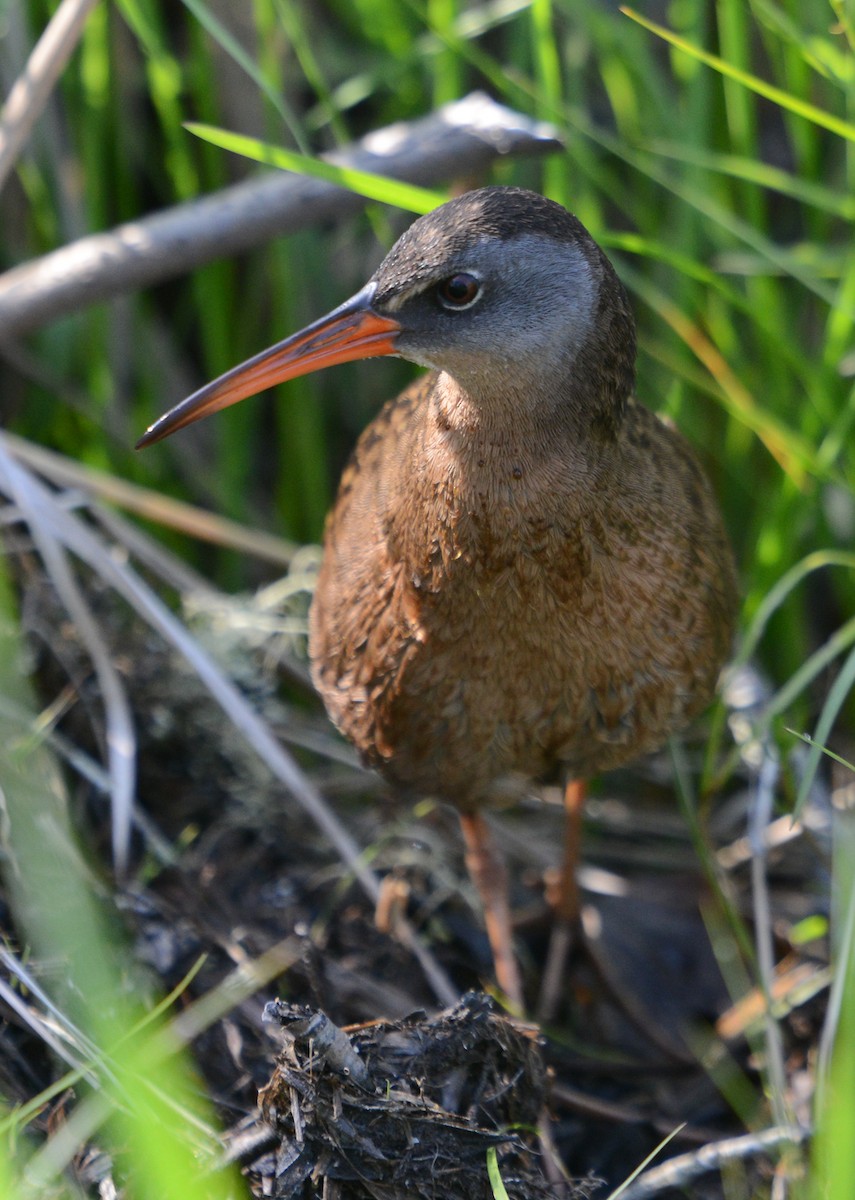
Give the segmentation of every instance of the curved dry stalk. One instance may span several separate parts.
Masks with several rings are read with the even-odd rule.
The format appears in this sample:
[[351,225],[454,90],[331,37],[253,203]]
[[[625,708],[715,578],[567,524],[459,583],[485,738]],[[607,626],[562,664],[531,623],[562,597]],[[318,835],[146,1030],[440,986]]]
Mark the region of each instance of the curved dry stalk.
[[62,0],[32,52],[25,67],[13,85],[0,115],[0,188],[9,175],[36,121],[43,110],[54,84],[77,45],[87,17],[99,0]]
[[59,487],[74,487],[86,494],[114,504],[143,518],[201,540],[252,555],[281,567],[288,567],[297,549],[297,545],[277,535],[254,529],[186,502],[177,500],[157,491],[85,465],[63,455],[10,433],[4,433],[4,440],[16,459],[25,463]]
[[775,787],[779,772],[778,759],[773,747],[767,743],[763,746],[763,758],[756,782],[756,789],[751,808],[749,837],[752,849],[751,872],[757,958],[761,987],[765,1001],[765,1028],[768,1082],[772,1110],[777,1126],[784,1127],[791,1119],[786,1100],[786,1071],[780,1026],[773,1010],[774,959],[772,918],[767,875],[768,838],[766,832],[772,817]]
[[51,518],[52,509],[66,520],[75,518],[57,505],[49,492],[24,468],[14,461],[0,441],[0,484],[17,505],[25,519],[30,533],[59,597],[73,621],[94,668],[104,705],[106,739],[111,788],[113,860],[120,876],[126,870],[136,776],[136,735],[128,698],[120,676],[113,664],[112,657],[70,566],[61,534],[64,520],[55,523]]
[[694,1151],[674,1157],[665,1163],[646,1172],[621,1193],[621,1200],[645,1200],[670,1190],[685,1188],[693,1180],[730,1162],[761,1156],[776,1148],[799,1144],[807,1138],[807,1131],[795,1126],[774,1126],[764,1131],[721,1140],[701,1147]]

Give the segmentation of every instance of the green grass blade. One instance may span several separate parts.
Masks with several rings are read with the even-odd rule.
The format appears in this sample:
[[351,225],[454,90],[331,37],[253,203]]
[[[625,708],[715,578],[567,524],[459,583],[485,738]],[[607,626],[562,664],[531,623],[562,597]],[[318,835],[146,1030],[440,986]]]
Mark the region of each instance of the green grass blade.
[[309,149],[300,121],[285,102],[281,91],[272,84],[258,65],[202,0],[181,0],[193,15],[211,36],[247,75],[268,100],[280,116],[302,152],[308,153]]
[[631,19],[696,60],[719,72],[724,77],[737,81],[750,90],[790,112],[851,141],[855,141],[855,124],[843,120],[749,73],[702,49],[664,27],[642,16],[626,6],[621,6],[621,11]]
[[788,570],[768,592],[754,615],[750,625],[744,634],[734,665],[745,665],[756,652],[771,618],[797,586],[812,572],[831,566],[841,566],[855,571],[855,552],[825,550],[814,552],[801,560]]
[[509,1196],[504,1184],[498,1164],[496,1146],[490,1146],[486,1153],[486,1159],[488,1176],[494,1200],[510,1200]]
[[647,144],[649,150],[653,153],[751,183],[848,220],[855,220],[855,198],[835,188],[811,179],[807,179],[764,161],[743,156],[712,151],[699,146],[665,140],[653,140]]
[[619,1200],[619,1198],[641,1174],[646,1168],[677,1135],[685,1128],[686,1122],[680,1124],[657,1145],[616,1189],[610,1193],[608,1200]]
[[787,427],[782,420],[758,403],[710,340],[685,313],[680,311],[663,289],[656,287],[639,273],[623,271],[632,284],[633,288],[677,334],[707,370],[719,389],[718,398],[731,414],[755,434],[797,486],[803,486],[806,473],[816,462],[815,453],[799,432]]
[[774,718],[785,711],[820,673],[836,658],[845,652],[855,641],[855,618],[851,618],[837,630],[810,656],[778,691],[766,708],[762,720],[758,723],[757,732],[760,736],[769,729]]
[[[313,47],[310,26],[310,15],[305,9],[289,0],[274,0],[275,10],[305,77],[318,99],[325,123],[329,125],[337,142],[342,143],[347,140],[347,129],[335,104],[317,53]],[[302,135],[297,142],[298,149],[308,155],[311,150]]]
[[850,653],[835,679],[822,708],[813,736],[809,741],[810,747],[794,808],[794,815],[798,816],[808,797],[825,745],[840,711],[849,697],[855,682],[855,653]]
[[813,1144],[809,1195],[812,1200],[843,1200],[855,1194],[855,1140],[850,1136],[855,1124],[855,885],[855,855],[855,832],[852,809],[843,808],[835,813],[835,839],[832,869],[832,956],[835,972],[819,1047],[814,1108],[815,1135]]
[[364,197],[420,214],[430,211],[448,199],[448,194],[430,190],[372,173],[341,166],[275,146],[260,140],[195,122],[189,122],[184,126],[193,134],[221,148],[270,166],[319,179],[342,187]]

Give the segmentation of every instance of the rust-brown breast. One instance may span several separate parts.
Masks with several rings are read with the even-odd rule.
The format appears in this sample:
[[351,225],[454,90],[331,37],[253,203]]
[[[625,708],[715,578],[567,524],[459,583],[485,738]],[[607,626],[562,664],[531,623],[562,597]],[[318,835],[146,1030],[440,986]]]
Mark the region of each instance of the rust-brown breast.
[[430,401],[436,378],[429,374],[387,405],[361,437],[327,526],[324,560],[310,620],[314,680],[334,721],[370,763],[399,786],[470,808],[561,763],[578,775],[608,769],[657,746],[706,706],[730,647],[736,601],[735,569],[711,490],[687,443],[644,408],[631,403],[617,439],[587,460],[553,429],[548,437],[490,438],[469,430],[464,444],[451,444]]

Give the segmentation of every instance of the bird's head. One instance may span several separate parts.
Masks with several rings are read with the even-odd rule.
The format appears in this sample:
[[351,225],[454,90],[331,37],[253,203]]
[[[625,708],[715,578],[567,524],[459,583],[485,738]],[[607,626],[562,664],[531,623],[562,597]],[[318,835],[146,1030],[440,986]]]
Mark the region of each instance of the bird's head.
[[397,242],[363,289],[329,314],[198,391],[152,425],[138,444],[146,446],[197,420],[275,384],[342,362],[391,354],[448,374],[480,405],[499,393],[528,398],[527,402],[572,406],[577,418],[606,433],[615,428],[634,379],[635,330],[626,295],[610,263],[579,221],[561,206],[529,190],[497,187],[468,192],[415,221]]

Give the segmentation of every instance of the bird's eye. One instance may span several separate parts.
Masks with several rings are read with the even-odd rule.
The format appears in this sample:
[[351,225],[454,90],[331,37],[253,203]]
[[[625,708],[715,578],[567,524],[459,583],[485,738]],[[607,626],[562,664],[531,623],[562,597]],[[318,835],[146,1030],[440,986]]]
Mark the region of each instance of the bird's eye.
[[464,309],[473,304],[480,294],[480,281],[472,275],[467,273],[459,273],[449,277],[438,284],[436,291],[437,297],[442,306],[448,309]]

